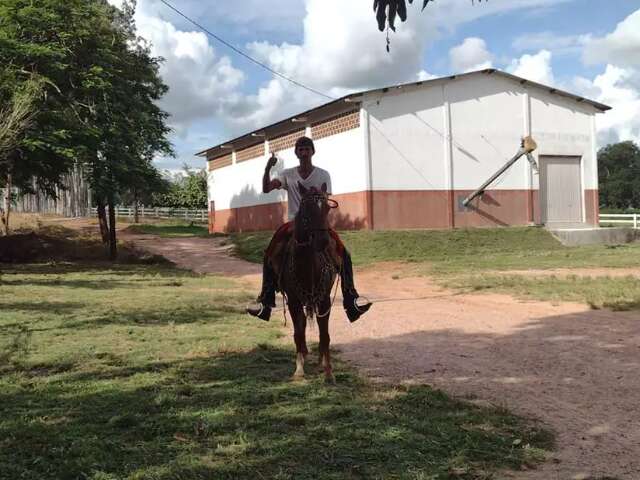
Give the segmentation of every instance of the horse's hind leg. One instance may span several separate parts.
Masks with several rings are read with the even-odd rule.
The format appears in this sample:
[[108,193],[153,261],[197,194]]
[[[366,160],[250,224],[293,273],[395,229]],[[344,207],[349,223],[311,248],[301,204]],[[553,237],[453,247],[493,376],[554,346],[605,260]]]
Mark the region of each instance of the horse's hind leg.
[[321,302],[319,310],[321,313],[326,312],[325,316],[318,316],[317,319],[319,330],[320,341],[319,344],[320,362],[324,370],[326,382],[335,383],[335,379],[333,374],[330,353],[330,348],[329,321],[331,304],[329,298],[325,301]]
[[308,351],[306,343],[306,316],[301,305],[290,301],[289,308],[293,320],[294,328],[294,339],[296,347],[296,369],[293,378],[298,379],[304,378],[304,362]]

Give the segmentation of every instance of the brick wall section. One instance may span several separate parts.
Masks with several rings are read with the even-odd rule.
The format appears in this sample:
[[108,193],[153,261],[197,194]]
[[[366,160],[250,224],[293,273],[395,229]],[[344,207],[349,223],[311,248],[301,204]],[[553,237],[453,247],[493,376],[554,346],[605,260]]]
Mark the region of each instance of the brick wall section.
[[360,127],[360,110],[354,110],[354,111],[346,113],[312,125],[311,135],[314,140],[326,137]]
[[236,163],[244,162],[245,161],[263,156],[265,152],[264,146],[264,142],[241,150],[236,152]]
[[269,140],[269,147],[272,152],[276,152],[284,150],[289,148],[293,148],[297,139],[305,135],[305,131],[306,130],[303,129],[281,136]]
[[209,171],[215,170],[221,168],[228,166],[232,164],[232,154],[231,153],[218,157],[212,158],[208,158]]

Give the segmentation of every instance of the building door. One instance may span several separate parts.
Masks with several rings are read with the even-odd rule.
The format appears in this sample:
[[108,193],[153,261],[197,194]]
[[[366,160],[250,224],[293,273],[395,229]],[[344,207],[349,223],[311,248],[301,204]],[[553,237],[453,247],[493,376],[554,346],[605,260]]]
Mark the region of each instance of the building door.
[[581,178],[581,157],[541,156],[540,161],[540,195],[542,219],[544,224],[572,224],[583,223],[582,201],[583,193]]

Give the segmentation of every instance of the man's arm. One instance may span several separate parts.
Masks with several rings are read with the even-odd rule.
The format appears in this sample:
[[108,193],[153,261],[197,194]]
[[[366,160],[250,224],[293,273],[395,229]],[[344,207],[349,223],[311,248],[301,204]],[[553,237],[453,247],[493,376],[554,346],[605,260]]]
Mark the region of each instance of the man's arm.
[[277,162],[277,158],[273,154],[268,161],[263,177],[263,193],[268,193],[276,189],[282,188],[282,184],[280,180],[276,179],[271,179],[270,171]]

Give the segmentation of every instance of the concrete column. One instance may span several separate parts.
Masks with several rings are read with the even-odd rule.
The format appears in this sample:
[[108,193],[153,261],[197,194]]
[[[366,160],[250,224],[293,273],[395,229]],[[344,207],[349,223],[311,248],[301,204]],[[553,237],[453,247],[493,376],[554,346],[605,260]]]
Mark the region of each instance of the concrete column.
[[360,108],[360,122],[364,147],[365,172],[366,178],[366,193],[365,191],[367,205],[366,209],[367,225],[370,230],[374,230],[374,210],[373,187],[373,171],[371,155],[370,117],[369,112],[364,108]]
[[595,189],[596,194],[593,200],[593,206],[595,218],[595,225],[599,225],[599,186],[598,163],[597,131],[596,118],[596,114],[592,114],[591,127],[591,144],[592,166],[592,188]]
[[[534,216],[533,180],[533,173],[531,165],[525,158],[522,161],[525,171],[525,184],[527,191],[526,196],[527,219],[529,224],[533,225],[535,223]],[[526,89],[523,96],[523,117],[524,121],[523,130],[524,136],[530,136],[532,132],[531,103],[529,93]]]
[[455,209],[454,186],[453,150],[451,113],[451,109],[446,90],[446,84],[442,86],[443,95],[443,105],[444,113],[443,117],[444,123],[444,132],[445,172],[445,183],[447,187],[448,207],[448,223],[451,228],[455,227]]

